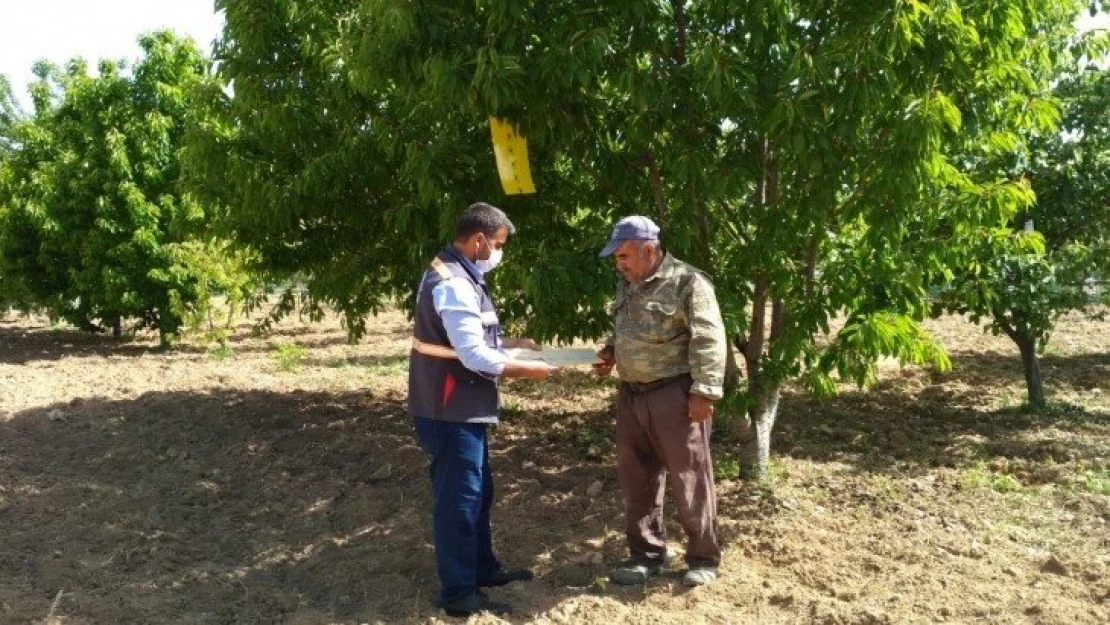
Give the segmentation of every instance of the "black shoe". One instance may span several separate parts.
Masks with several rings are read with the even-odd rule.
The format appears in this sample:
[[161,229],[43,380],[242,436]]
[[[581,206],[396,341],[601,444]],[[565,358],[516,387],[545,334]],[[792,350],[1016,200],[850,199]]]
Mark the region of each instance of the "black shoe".
[[503,586],[516,581],[529,581],[533,579],[534,575],[532,571],[528,569],[508,569],[504,567],[500,567],[495,571],[486,579],[478,583],[479,587],[496,587]]
[[487,612],[497,615],[505,615],[513,613],[509,604],[492,600],[482,593],[478,592],[449,603],[442,606],[448,616],[464,618],[480,612]]

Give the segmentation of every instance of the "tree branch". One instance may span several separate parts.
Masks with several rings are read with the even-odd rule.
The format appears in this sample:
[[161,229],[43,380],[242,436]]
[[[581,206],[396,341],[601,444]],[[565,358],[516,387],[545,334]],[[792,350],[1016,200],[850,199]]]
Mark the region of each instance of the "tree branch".
[[807,254],[805,270],[805,293],[807,301],[811,299],[815,289],[815,279],[816,265],[820,244],[819,234],[815,232],[811,238]]
[[770,341],[773,345],[781,335],[786,321],[787,309],[785,301],[780,297],[776,297],[772,299],[772,310],[770,334]]
[[645,151],[642,156],[642,161],[647,167],[649,171],[650,180],[657,208],[660,215],[660,227],[665,230],[668,226],[669,209],[667,204],[665,195],[657,162],[654,157],[650,152]]
[[696,188],[694,190],[694,209],[702,245],[703,265],[702,269],[708,273],[711,278],[716,278],[716,259],[714,253],[713,239],[709,216],[707,211]]
[[[768,293],[768,278],[764,272],[756,275],[753,285],[752,313],[747,340],[744,346],[744,355],[748,368],[749,377],[753,385],[758,385],[761,378],[761,362],[765,341],[766,319],[766,305]],[[778,183],[778,165],[773,155],[773,146],[769,139],[764,138],[761,148],[762,173],[756,191],[757,208],[764,210],[776,204],[779,196]]]
[[[852,203],[859,199],[867,187],[871,177],[867,172],[869,167],[866,163],[855,188],[848,198],[843,201],[833,209],[832,217],[834,222],[839,219],[843,211]],[[867,161],[872,165],[881,161],[877,155],[886,142],[891,133],[889,128],[883,130],[873,143],[869,146],[867,151],[869,154]]]
[[[751,240],[740,226],[736,226],[734,231],[730,230],[730,233],[735,234],[737,240],[744,245],[751,245]],[[718,205],[724,215],[732,214],[732,210],[726,202],[718,200]],[[722,224],[726,227],[730,224],[726,219]],[[741,215],[740,220],[744,219]]]
[[675,53],[675,58],[676,64],[680,66],[686,63],[687,50],[688,28],[687,17],[685,11],[685,0],[671,0],[671,4],[674,12],[674,16],[677,34],[677,45]]
[[749,334],[744,346],[744,356],[748,367],[749,379],[757,380],[761,371],[760,363],[763,350],[766,325],[767,280],[765,275],[761,273],[755,278],[752,302],[752,315],[749,326]]
[[1005,312],[996,309],[992,311],[992,315],[995,321],[1003,332],[1016,343],[1020,343],[1021,336],[1017,330],[1012,324],[1008,322]]

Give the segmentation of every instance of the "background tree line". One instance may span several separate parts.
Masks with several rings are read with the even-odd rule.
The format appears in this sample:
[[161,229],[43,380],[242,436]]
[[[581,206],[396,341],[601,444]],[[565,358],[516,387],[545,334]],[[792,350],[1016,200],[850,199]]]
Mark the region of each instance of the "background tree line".
[[156,328],[163,343],[169,343],[186,322],[211,313],[211,295],[219,293],[234,307],[257,281],[246,274],[247,248],[233,249],[211,221],[212,211],[184,191],[180,154],[188,127],[196,122],[195,94],[210,77],[207,62],[193,42],[159,31],[139,39],[143,56],[132,69],[117,61],[101,61],[94,75],[83,60],[75,59],[62,68],[40,62],[34,69],[37,80],[30,88],[33,111],[25,114],[10,99],[0,123],[0,302],[25,310],[42,310],[89,332],[109,330],[119,337],[125,328]]
[[[646,1],[592,4],[532,1],[220,0],[227,24],[209,63],[190,42],[160,32],[142,39],[144,55],[130,72],[107,61],[93,77],[82,63],[38,68],[33,111],[23,114],[0,82],[0,301],[25,309],[44,309],[83,328],[119,330],[125,324],[155,327],[167,339],[212,311],[211,296],[226,296],[235,310],[258,301],[266,285],[296,282],[304,291],[285,290],[274,314],[302,305],[339,310],[356,338],[370,314],[395,300],[408,303],[426,261],[447,239],[459,209],[480,198],[502,205],[520,226],[505,267],[492,276],[506,317],[524,332],[552,342],[605,334],[615,276],[596,255],[617,217],[640,212],[660,221],[668,249],[712,274],[735,351],[729,405],[745,448],[745,474],[764,472],[782,386],[795,379],[817,394],[834,393],[838,382],[869,384],[881,357],[945,369],[948,357],[919,324],[942,311],[970,312],[1014,339],[1022,354],[1032,404],[1044,402],[1036,360],[1061,312],[1084,307],[1108,270],[1108,92],[1105,35],[1079,36],[1073,26],[1079,10],[1098,11],[1097,3],[1057,0],[1000,3],[983,0],[774,0]],[[536,195],[504,197],[495,174],[488,119],[509,118],[528,139]]]

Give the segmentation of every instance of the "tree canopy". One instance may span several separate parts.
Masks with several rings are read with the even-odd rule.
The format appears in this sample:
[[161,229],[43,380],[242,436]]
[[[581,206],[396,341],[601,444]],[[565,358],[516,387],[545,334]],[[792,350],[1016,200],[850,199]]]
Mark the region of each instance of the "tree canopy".
[[979,163],[977,167],[998,168],[1029,179],[1037,201],[1014,215],[1009,232],[980,241],[972,266],[942,288],[942,310],[970,313],[973,319],[987,318],[991,331],[1010,337],[1019,348],[1025,372],[1029,405],[1040,406],[1047,403],[1037,357],[1049,340],[1057,319],[1065,312],[1085,309],[1097,293],[1108,297],[1102,286],[1110,273],[1110,107],[1110,73],[1095,62],[1106,57],[1110,37],[1102,33],[1063,42],[1072,54],[1063,56],[1063,65],[1051,77],[1057,82],[1054,91],[1062,110],[1061,128],[1032,135],[1027,150],[1008,155],[1003,159]]
[[15,97],[15,93],[7,76],[0,74],[0,153],[4,153],[12,149],[10,137],[11,129],[21,114],[19,105]]
[[486,199],[504,207],[522,228],[510,245],[507,265],[492,278],[501,285],[504,312],[541,338],[602,335],[606,326],[605,301],[612,287],[612,272],[581,251],[600,249],[609,229],[609,219],[592,205],[550,189],[532,198],[506,198],[500,193],[485,115],[479,121],[454,110],[430,116],[395,90],[356,89],[348,48],[362,4],[353,0],[258,2],[220,2],[226,18],[225,36],[214,52],[220,76],[234,91],[209,90],[203,125],[191,139],[185,158],[193,190],[219,208],[221,223],[236,239],[259,251],[264,270],[303,281],[310,302],[328,304],[343,313],[357,336],[367,313],[397,298],[411,297],[417,280],[432,254],[449,240],[457,214],[475,200]]
[[0,273],[3,277],[3,299],[26,308],[40,308],[87,330],[113,329],[118,334],[125,319],[158,329],[165,340],[180,327],[185,305],[195,302],[202,277],[186,258],[197,256],[181,246],[200,237],[206,217],[202,206],[181,192],[178,154],[192,114],[192,93],[207,78],[207,61],[193,42],[162,30],[139,38],[143,56],[130,71],[121,62],[101,61],[94,76],[84,61],[76,58],[63,69],[41,62],[34,68],[40,80],[32,88],[33,112],[10,123],[4,135],[11,149],[0,161]]
[[[804,2],[773,0],[632,2],[589,5],[537,1],[323,2],[242,0],[222,3],[228,22],[216,59],[233,93],[210,92],[213,119],[192,145],[189,161],[198,189],[209,189],[239,239],[258,249],[267,268],[304,277],[310,299],[332,304],[347,314],[356,334],[364,314],[392,296],[409,295],[428,257],[447,240],[455,214],[472,201],[486,199],[505,207],[519,227],[505,267],[494,274],[505,315],[540,339],[593,338],[608,332],[606,306],[615,278],[596,254],[617,217],[645,213],[661,223],[667,247],[713,275],[730,334],[748,376],[736,405],[750,418],[748,466],[758,473],[765,465],[781,385],[797,377],[822,394],[832,392],[838,380],[867,384],[881,355],[945,367],[947,358],[917,323],[929,313],[929,287],[972,263],[977,241],[1009,233],[1008,222],[1034,198],[1027,180],[970,166],[1019,149],[1031,134],[1050,131],[1059,119],[1048,79],[1080,4],[1069,0],[1000,3],[983,0]],[[504,196],[499,190],[490,143],[490,116],[511,120],[528,140],[536,195]]]

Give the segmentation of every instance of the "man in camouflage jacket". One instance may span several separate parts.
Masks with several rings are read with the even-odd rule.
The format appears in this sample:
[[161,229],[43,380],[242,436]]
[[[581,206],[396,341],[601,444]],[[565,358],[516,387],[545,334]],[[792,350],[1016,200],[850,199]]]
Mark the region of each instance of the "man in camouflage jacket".
[[709,443],[714,403],[722,397],[727,345],[722,319],[711,282],[704,273],[667,253],[658,241],[659,228],[647,217],[634,216],[619,220],[601,256],[612,255],[621,278],[613,304],[614,332],[598,355],[602,363],[594,366],[599,375],[608,375],[615,365],[620,378],[616,432],[618,473],[626,514],[626,529],[631,559],[611,572],[611,579],[618,584],[643,584],[666,566],[667,550],[663,512],[665,481],[669,481],[681,524],[687,536],[685,584],[693,587],[715,581],[720,558],[716,537],[716,499]]

